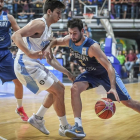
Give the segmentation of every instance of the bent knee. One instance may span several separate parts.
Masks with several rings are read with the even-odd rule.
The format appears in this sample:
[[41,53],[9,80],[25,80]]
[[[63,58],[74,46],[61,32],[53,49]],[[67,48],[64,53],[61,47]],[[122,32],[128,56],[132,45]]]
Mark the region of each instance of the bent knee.
[[58,96],[64,96],[65,88],[65,87],[61,85],[60,84],[56,90],[55,88],[55,95]]
[[80,91],[77,85],[73,85],[71,88],[71,94],[72,98],[74,96],[76,96],[80,94]]

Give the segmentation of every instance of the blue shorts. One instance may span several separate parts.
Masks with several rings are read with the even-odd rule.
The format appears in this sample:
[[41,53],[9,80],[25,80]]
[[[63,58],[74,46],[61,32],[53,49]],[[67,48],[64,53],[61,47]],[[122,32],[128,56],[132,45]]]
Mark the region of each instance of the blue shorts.
[[15,79],[17,79],[17,78],[14,72],[14,58],[13,60],[12,55],[10,51],[8,50],[0,50],[0,78],[2,81],[2,83],[9,81],[11,81]]
[[[89,83],[89,87],[88,89],[94,88],[100,86],[98,85],[102,85],[105,89],[107,91],[109,91],[111,87],[110,85],[110,81],[108,75],[108,73],[106,72],[102,74],[98,75],[94,75],[93,73],[85,71],[85,72],[79,75],[74,82],[75,84],[75,82],[86,81]],[[131,98],[126,89],[125,86],[117,73],[118,72],[115,72],[116,78],[116,89],[119,96],[120,100],[127,100],[131,99]],[[113,101],[117,101],[116,100],[113,94],[107,94],[107,98],[109,98],[113,100]]]

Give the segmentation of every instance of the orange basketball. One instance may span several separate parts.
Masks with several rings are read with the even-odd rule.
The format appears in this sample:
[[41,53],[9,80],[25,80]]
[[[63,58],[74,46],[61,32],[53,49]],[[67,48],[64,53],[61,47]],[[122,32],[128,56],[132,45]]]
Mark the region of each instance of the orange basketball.
[[110,118],[114,115],[116,108],[115,104],[114,103],[111,99],[107,98],[102,98],[101,100],[97,101],[97,103],[95,105],[95,111],[98,117],[103,118],[101,119],[106,119]]

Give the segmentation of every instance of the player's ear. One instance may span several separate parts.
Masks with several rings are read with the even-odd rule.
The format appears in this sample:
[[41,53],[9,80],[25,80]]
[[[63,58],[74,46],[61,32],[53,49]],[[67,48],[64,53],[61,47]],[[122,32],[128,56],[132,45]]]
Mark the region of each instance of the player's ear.
[[48,16],[49,15],[53,12],[49,9],[47,11]]
[[82,28],[81,32],[84,33],[84,28]]

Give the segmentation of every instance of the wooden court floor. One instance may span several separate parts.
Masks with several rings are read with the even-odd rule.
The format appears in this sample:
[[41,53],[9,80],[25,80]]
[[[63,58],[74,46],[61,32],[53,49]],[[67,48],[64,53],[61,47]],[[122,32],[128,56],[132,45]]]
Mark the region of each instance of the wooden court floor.
[[[87,136],[86,136],[85,140],[140,140],[140,114],[126,107],[120,103],[116,103],[116,112],[113,117],[107,120],[103,120],[97,117],[94,110],[94,106],[97,100],[98,100],[102,97],[106,97],[102,88],[96,88],[98,89],[93,89],[83,92],[81,96],[83,104],[82,119],[84,130]],[[46,113],[44,118],[46,122],[45,123],[46,128],[50,131],[50,135],[48,136],[42,133],[30,125],[26,122],[22,122],[18,115],[15,112],[16,105],[16,101],[13,94],[8,94],[13,92],[14,86],[11,81],[10,83],[4,84],[3,87],[0,83],[0,139],[5,140],[69,140],[69,138],[59,136],[58,131],[59,125],[59,121],[52,106]],[[24,100],[23,102],[26,113],[30,116],[34,113],[36,113],[41,104],[43,99],[47,92],[43,92],[38,95],[32,94],[28,89],[24,88]],[[66,106],[67,118],[70,124],[74,125],[74,121],[73,116],[71,105],[70,86],[66,86],[65,95],[65,102]],[[133,84],[127,84],[126,87],[132,98],[140,101],[140,83]],[[5,98],[5,93],[8,93],[6,96]]]

